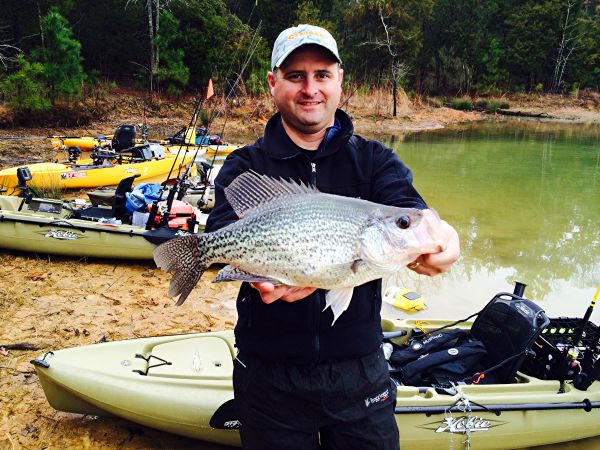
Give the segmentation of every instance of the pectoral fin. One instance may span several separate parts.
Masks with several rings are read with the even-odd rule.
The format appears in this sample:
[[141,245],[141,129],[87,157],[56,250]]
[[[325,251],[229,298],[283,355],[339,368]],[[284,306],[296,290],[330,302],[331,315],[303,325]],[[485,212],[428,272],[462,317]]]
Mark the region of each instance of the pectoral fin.
[[326,297],[326,305],[324,309],[325,311],[329,306],[334,314],[334,319],[331,326],[336,322],[337,318],[347,309],[350,303],[353,293],[354,287],[348,287],[344,288],[333,289],[327,292]]
[[244,271],[231,265],[228,265],[221,269],[218,273],[216,277],[213,281],[214,282],[241,281],[246,282],[269,282],[277,285],[282,283],[275,279],[263,276],[257,275],[252,274]]

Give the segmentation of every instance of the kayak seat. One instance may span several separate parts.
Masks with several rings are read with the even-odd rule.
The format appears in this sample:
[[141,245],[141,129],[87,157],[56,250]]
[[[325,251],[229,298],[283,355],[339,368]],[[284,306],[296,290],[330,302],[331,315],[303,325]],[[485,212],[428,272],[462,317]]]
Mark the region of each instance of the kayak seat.
[[126,124],[118,126],[113,136],[111,144],[113,150],[118,151],[126,149],[135,146],[136,131],[134,125]]
[[73,217],[87,220],[98,221],[101,219],[109,219],[114,218],[123,222],[127,222],[128,213],[126,209],[126,196],[125,194],[132,191],[133,183],[136,178],[140,177],[140,174],[136,174],[131,176],[123,178],[119,183],[115,191],[112,207],[92,206],[79,210],[74,213]]
[[509,383],[513,381],[525,358],[529,354],[534,343],[542,331],[551,322],[544,311],[538,305],[531,301],[514,294],[506,293],[498,293],[479,313],[471,328],[470,335],[484,343],[487,353],[479,364],[481,373],[486,374],[480,381],[485,384],[494,383]]
[[[419,386],[441,386],[445,387],[455,384],[502,384],[514,382],[517,372],[532,353],[532,346],[550,322],[544,311],[532,301],[521,297],[522,293],[500,293],[493,297],[482,310],[466,318],[440,328],[426,332],[413,331],[412,338],[405,347],[394,347],[389,358],[391,377],[404,385]],[[476,316],[470,330],[449,328],[466,322]]]

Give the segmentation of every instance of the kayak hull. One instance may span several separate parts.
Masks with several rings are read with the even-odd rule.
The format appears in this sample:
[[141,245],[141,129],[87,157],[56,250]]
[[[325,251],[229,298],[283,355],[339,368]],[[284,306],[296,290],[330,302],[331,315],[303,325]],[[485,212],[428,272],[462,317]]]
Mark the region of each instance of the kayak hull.
[[[49,402],[56,409],[75,413],[119,416],[150,427],[202,440],[229,445],[240,445],[238,431],[212,428],[208,423],[218,407],[233,398],[231,375],[235,353],[233,331],[218,332],[144,338],[98,344],[57,351],[35,361],[36,371]],[[580,391],[568,384],[564,394],[558,394],[559,383],[555,381],[545,381],[519,373],[517,383],[505,385],[474,385],[459,387],[456,395],[444,395],[431,388],[404,386],[398,388],[396,414],[402,449],[443,448],[454,443],[461,446],[468,436],[473,448],[514,448],[547,444],[599,435],[598,425],[600,418],[600,382],[594,382],[587,391]],[[411,330],[416,322],[409,320],[383,320],[384,330]],[[453,410],[451,414],[446,412],[463,394],[471,401],[471,411]],[[435,327],[448,321],[428,321]],[[476,405],[485,405],[489,411]]]
[[[134,163],[94,166],[91,160],[82,160],[76,165],[57,163],[39,163],[27,165],[33,177],[29,183],[32,188],[45,189],[74,189],[116,185],[125,177],[140,174],[135,183],[153,181],[162,178],[169,173],[175,162],[174,175],[176,175],[179,163],[190,164],[193,159],[193,153],[189,152],[178,156],[168,154],[162,159],[155,159]],[[10,190],[15,189],[18,183],[17,174],[17,167],[0,170],[0,187]],[[193,169],[195,175],[195,165]]]
[[[43,212],[27,210],[27,205],[23,205],[22,211],[18,211],[23,199],[11,196],[0,196],[0,248],[30,253],[53,254],[70,256],[143,260],[151,260],[153,251],[157,244],[176,236],[178,231],[165,229],[148,231],[143,227],[123,224],[119,225],[95,222],[88,220],[68,218],[71,211],[63,209],[59,212]],[[45,205],[62,205],[60,201],[46,201]]]

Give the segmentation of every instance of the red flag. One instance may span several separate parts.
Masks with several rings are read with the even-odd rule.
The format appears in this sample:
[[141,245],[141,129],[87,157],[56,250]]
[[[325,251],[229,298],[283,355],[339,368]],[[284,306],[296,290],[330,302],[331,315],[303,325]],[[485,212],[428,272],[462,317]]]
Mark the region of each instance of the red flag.
[[208,84],[206,95],[206,99],[208,100],[210,98],[214,95],[213,83],[211,78],[210,77]]

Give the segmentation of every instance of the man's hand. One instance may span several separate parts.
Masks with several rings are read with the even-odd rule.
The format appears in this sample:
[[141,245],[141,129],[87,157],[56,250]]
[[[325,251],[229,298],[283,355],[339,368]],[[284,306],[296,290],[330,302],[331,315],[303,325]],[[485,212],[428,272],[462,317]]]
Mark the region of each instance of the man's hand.
[[419,274],[431,276],[446,272],[454,262],[456,262],[460,254],[460,244],[458,235],[454,228],[445,221],[440,220],[439,225],[435,231],[436,235],[440,238],[440,244],[439,251],[435,253],[425,254],[420,256],[414,261],[406,266]]
[[280,299],[287,302],[293,302],[304,298],[316,291],[316,288],[312,288],[308,287],[304,288],[300,287],[293,287],[285,285],[281,285],[275,286],[274,284],[267,282],[255,282],[250,285],[258,290],[264,303],[270,304]]

